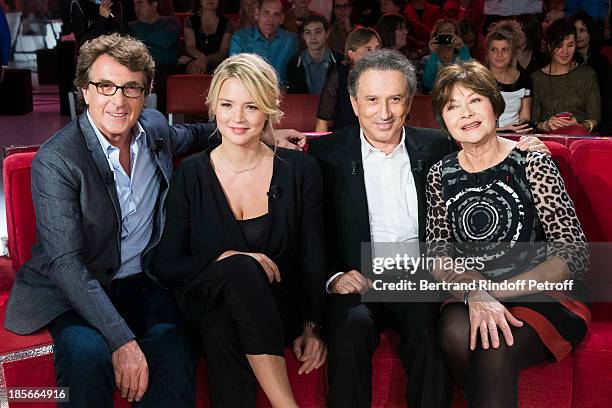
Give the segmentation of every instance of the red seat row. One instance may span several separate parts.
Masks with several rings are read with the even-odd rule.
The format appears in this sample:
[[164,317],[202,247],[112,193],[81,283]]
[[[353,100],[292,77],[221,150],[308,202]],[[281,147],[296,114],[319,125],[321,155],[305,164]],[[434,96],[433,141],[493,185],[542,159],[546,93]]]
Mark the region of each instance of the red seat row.
[[[583,408],[608,407],[612,398],[612,308],[609,303],[600,303],[593,306],[594,321],[586,339],[576,352],[557,364],[535,367],[522,371],[520,379],[520,404],[521,408],[564,407]],[[612,242],[612,170],[612,140],[577,140],[568,147],[561,143],[546,142],[566,182],[569,193],[573,199],[589,241]],[[7,402],[3,387],[30,386],[54,386],[54,374],[51,339],[46,331],[27,336],[18,336],[0,328],[0,406],[17,408],[23,406]],[[35,219],[30,192],[31,162],[36,152],[20,152],[9,156],[4,160],[4,179],[10,254],[14,269],[20,266],[30,257],[30,248],[35,240]],[[374,356],[373,407],[404,407],[405,378],[403,369],[395,350],[398,340],[394,332],[388,331],[382,334],[381,344]],[[287,348],[286,355],[291,384],[301,407],[323,407],[325,403],[326,379],[324,368],[302,377],[296,374],[298,365],[291,350]],[[208,406],[206,376],[202,363],[199,372],[198,407]],[[0,324],[3,323],[5,305],[8,293],[0,294]],[[263,392],[258,393],[258,406],[269,406]],[[466,406],[458,392],[454,400],[454,407]],[[590,271],[599,278],[608,274],[606,269]],[[27,406],[33,408],[51,407],[51,404],[33,403]],[[129,406],[116,395],[116,407]]]
[[[170,125],[174,122],[174,114],[199,115],[208,115],[208,109],[206,99],[212,79],[212,75],[174,75],[167,78],[167,110]],[[320,95],[310,94],[284,94],[281,99],[281,110],[285,113],[280,123],[275,127],[294,129],[304,132],[316,128],[316,114]]]

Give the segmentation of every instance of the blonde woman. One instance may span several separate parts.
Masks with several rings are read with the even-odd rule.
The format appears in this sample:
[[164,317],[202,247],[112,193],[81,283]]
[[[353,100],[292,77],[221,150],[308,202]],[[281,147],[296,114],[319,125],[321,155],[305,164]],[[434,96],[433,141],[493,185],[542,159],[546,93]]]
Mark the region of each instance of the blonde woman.
[[527,72],[517,68],[518,53],[524,36],[520,26],[516,21],[504,20],[491,26],[486,38],[487,50],[487,66],[495,78],[505,102],[505,108],[498,121],[498,132],[528,133],[533,130],[529,122],[531,118],[532,86],[531,78]]
[[288,380],[283,350],[285,345],[292,342],[295,355],[302,363],[298,374],[307,373],[320,367],[326,361],[326,346],[318,335],[325,295],[325,261],[323,240],[321,175],[316,160],[299,152],[268,146],[261,141],[263,133],[280,120],[278,79],[274,69],[255,54],[239,54],[223,61],[215,71],[207,100],[210,117],[215,119],[221,143],[183,161],[172,181],[168,201],[167,223],[158,254],[158,276],[163,285],[174,289],[181,310],[198,333],[208,367],[212,407],[232,407],[255,406],[256,379],[274,407],[297,407]]

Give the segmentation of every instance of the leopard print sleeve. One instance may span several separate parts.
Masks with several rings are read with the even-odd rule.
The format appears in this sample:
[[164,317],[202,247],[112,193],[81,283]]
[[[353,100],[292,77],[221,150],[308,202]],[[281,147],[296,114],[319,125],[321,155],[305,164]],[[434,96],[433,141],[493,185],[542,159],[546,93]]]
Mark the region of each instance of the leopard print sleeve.
[[583,275],[588,270],[589,262],[589,256],[586,244],[586,238],[577,217],[573,202],[567,193],[560,172],[550,156],[539,152],[530,152],[527,156],[525,171],[532,192],[533,200],[539,219],[543,226],[547,241],[551,242],[552,252],[557,255],[567,263],[572,277]]
[[430,243],[439,242],[450,242],[451,232],[448,217],[446,204],[444,200],[442,190],[441,175],[442,161],[440,161],[430,168],[427,177],[426,193],[427,199],[427,212],[426,241]]

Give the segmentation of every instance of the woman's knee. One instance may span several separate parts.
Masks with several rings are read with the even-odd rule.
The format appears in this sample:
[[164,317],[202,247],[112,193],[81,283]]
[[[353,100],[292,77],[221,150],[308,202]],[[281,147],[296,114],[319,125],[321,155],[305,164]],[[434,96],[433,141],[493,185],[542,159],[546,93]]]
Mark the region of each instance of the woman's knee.
[[238,254],[227,257],[218,262],[223,271],[222,278],[231,283],[237,283],[247,285],[259,285],[263,284],[268,285],[267,276],[259,262],[251,256],[243,254]]
[[469,313],[463,304],[456,303],[446,306],[441,315],[438,330],[439,342],[442,349],[445,354],[450,357],[459,355],[463,356],[469,352],[469,342],[470,330]]

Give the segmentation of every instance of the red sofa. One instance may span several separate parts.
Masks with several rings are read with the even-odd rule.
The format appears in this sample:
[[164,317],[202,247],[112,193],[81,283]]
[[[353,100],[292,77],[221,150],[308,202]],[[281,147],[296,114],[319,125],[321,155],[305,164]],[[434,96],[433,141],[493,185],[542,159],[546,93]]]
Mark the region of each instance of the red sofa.
[[[609,303],[593,305],[594,320],[587,338],[577,351],[557,364],[535,367],[522,371],[520,379],[520,404],[522,408],[559,407],[590,408],[611,406],[612,397],[612,308]],[[612,241],[612,203],[608,200],[612,193],[612,141],[598,140],[577,141],[571,144],[564,139],[560,142],[547,142],[575,203],[589,241]],[[31,408],[51,407],[53,404],[35,403],[6,403],[6,387],[27,386],[54,386],[54,375],[51,338],[45,330],[29,336],[18,336],[0,328],[0,407]],[[20,153],[6,158],[4,164],[4,179],[11,260],[15,269],[28,259],[30,248],[35,239],[34,216],[30,191],[30,166],[34,153]],[[381,344],[374,356],[373,407],[404,407],[405,375],[395,350],[398,339],[395,333],[389,331],[382,334]],[[296,374],[298,363],[289,348],[286,353],[291,384],[301,407],[321,407],[325,405],[326,378],[324,368],[303,377]],[[206,387],[206,371],[202,362],[198,376],[198,407],[208,406]],[[0,323],[3,323],[5,303],[8,296],[6,292],[0,294]],[[455,407],[465,406],[465,402],[457,391],[453,402]],[[258,393],[258,406],[269,406],[263,392]],[[127,403],[116,395],[116,407],[127,407]],[[605,270],[592,272],[601,275]],[[2,277],[12,281],[12,276]]]

